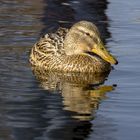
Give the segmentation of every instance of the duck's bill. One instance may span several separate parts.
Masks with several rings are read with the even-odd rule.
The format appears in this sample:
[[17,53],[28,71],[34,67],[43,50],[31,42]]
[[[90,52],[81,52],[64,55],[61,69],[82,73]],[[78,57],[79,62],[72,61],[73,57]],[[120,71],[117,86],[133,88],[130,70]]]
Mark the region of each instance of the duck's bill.
[[98,55],[103,59],[111,64],[118,64],[118,62],[114,56],[113,57],[101,43],[100,46],[99,44],[96,48],[95,46],[94,49],[92,49],[93,52]]

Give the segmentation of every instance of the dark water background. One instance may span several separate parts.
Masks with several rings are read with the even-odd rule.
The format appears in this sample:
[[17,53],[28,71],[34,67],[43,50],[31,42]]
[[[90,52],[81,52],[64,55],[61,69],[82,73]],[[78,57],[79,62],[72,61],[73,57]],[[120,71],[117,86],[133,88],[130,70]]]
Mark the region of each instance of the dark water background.
[[[133,1],[129,0],[109,0],[108,2],[105,0],[32,0],[1,0],[0,3],[0,140],[81,140],[85,139],[92,140],[138,140],[140,136],[140,70],[140,45],[140,1],[138,0]],[[101,33],[102,37],[108,48],[118,59],[119,63],[110,74],[105,82],[101,77],[93,78],[89,76],[90,83],[96,83],[95,86],[88,83],[78,77],[70,75],[68,80],[65,76],[63,81],[60,80],[58,75],[47,75],[36,79],[32,72],[28,62],[29,53],[32,46],[39,37],[46,32],[53,31],[60,26],[66,27],[70,27],[73,23],[82,19],[94,22],[98,27]],[[115,84],[117,87],[111,87]],[[100,85],[97,83],[103,83]]]

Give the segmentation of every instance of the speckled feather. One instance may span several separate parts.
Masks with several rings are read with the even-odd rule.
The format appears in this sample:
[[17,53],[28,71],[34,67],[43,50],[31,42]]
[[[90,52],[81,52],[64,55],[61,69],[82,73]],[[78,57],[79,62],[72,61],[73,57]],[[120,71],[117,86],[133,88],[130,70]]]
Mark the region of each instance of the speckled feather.
[[110,70],[110,64],[99,57],[97,56],[96,55],[94,59],[89,55],[78,55],[72,54],[74,55],[66,55],[64,47],[64,40],[66,35],[69,30],[65,28],[59,28],[55,33],[51,33],[47,34],[41,38],[40,39],[33,47],[31,51],[30,58],[30,63],[34,66],[38,66],[50,71],[55,71],[74,72],[83,72],[102,73],[107,71]]

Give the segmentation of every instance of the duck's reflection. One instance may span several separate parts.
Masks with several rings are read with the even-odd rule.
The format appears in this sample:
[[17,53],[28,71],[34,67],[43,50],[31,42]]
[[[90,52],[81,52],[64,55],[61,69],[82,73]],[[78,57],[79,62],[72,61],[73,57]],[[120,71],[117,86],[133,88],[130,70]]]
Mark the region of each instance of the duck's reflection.
[[64,97],[64,101],[63,102],[65,106],[64,109],[67,110],[76,112],[77,114],[74,116],[73,117],[78,119],[81,120],[91,120],[95,111],[97,110],[101,99],[107,98],[106,97],[105,95],[107,91],[110,91],[114,88],[111,86],[106,86],[98,87],[94,89],[86,89],[86,90],[81,87],[76,87],[72,88],[71,86],[67,85],[66,86],[62,92],[62,96]]
[[94,115],[94,113],[98,108],[101,100],[106,98],[106,93],[113,90],[115,88],[112,86],[102,85],[107,77],[108,75],[108,73],[100,74],[91,74],[85,73],[87,74],[77,73],[62,73],[52,72],[48,72],[39,68],[34,67],[33,70],[34,73],[36,77],[40,82],[40,85],[45,89],[50,91],[50,93],[53,92],[61,94],[61,95],[63,98],[63,106],[64,104],[63,110],[66,110],[72,112],[72,118],[76,118],[76,119],[85,121],[93,119]]

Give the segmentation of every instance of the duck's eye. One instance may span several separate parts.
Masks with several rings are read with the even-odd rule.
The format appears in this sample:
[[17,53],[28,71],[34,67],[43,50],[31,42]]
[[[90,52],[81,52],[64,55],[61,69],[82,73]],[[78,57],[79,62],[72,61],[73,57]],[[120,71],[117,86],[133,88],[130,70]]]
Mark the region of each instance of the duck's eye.
[[90,36],[90,34],[88,33],[84,33],[88,36]]

